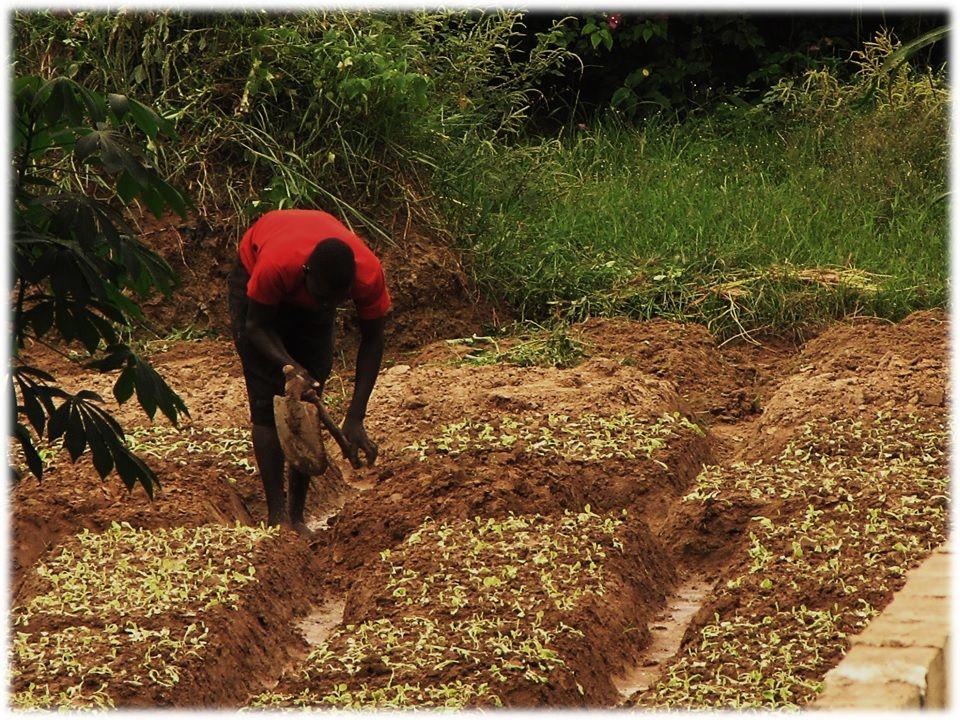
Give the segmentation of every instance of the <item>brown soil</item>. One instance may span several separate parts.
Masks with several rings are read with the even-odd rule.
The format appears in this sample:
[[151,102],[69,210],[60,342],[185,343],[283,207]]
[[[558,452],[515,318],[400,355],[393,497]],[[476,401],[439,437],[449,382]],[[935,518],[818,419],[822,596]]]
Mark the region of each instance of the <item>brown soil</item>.
[[[456,254],[449,246],[423,236],[408,228],[397,226],[392,234],[393,242],[379,241],[373,237],[366,238],[383,263],[393,303],[387,330],[388,341],[395,350],[409,351],[433,340],[467,334],[497,319],[497,312],[492,305],[482,300],[473,288]],[[229,338],[226,280],[236,257],[236,247],[245,229],[222,218],[190,218],[185,221],[175,216],[166,216],[158,220],[146,215],[141,221],[144,242],[164,257],[181,279],[175,304],[159,296],[143,304],[152,325],[161,336],[183,328],[210,329]],[[339,333],[342,347],[349,352],[356,344],[352,313],[341,313]],[[190,248],[188,257],[184,247]]]
[[[404,621],[409,615],[387,591],[383,550],[406,568],[427,575],[440,561],[405,542],[428,520],[453,524],[536,514],[554,520],[589,505],[596,514],[628,512],[621,534],[623,553],[612,553],[604,565],[604,595],[587,594],[573,610],[545,613],[545,622],[563,622],[584,634],[560,636],[554,649],[566,665],[547,671],[550,682],[490,681],[497,696],[509,706],[608,706],[619,701],[613,679],[643,659],[651,622],[663,611],[665,599],[684,578],[701,574],[716,585],[687,639],[730,600],[720,589],[743,566],[745,531],[750,519],[771,505],[746,493],[699,505],[682,502],[704,464],[774,458],[808,421],[864,417],[883,409],[944,416],[947,316],[921,312],[896,325],[860,322],[835,326],[798,349],[784,343],[719,347],[703,328],[666,322],[590,321],[575,328],[591,357],[570,369],[458,365],[437,345],[420,356],[399,354],[426,340],[481,332],[476,315],[439,322],[435,315],[400,311],[417,303],[439,306],[422,279],[441,276],[437,297],[470,299],[464,285],[455,291],[459,269],[425,249],[423,265],[396,282],[397,317],[406,316],[371,401],[367,430],[382,448],[377,467],[343,474],[362,491],[348,496],[312,549],[289,533],[284,548],[263,559],[264,580],[239,612],[210,618],[221,655],[162,697],[147,694],[122,700],[131,704],[222,705],[234,707],[273,687],[286,694],[356,681],[355,676],[328,671],[306,684],[296,670],[308,650],[294,623],[322,598],[344,597],[344,626],[379,619]],[[13,491],[15,587],[21,602],[33,593],[29,569],[83,527],[102,531],[114,519],[145,527],[262,521],[265,513],[257,476],[239,465],[236,457],[203,448],[171,450],[152,462],[163,482],[163,492],[151,503],[139,489],[129,496],[113,477],[101,484],[88,466],[59,462],[42,484],[24,479]],[[678,425],[647,456],[586,458],[545,451],[524,440],[506,448],[471,447],[458,454],[429,444],[452,423],[471,420],[503,433],[505,417],[558,431],[548,417],[614,417],[623,412],[646,424],[671,413],[697,421],[704,433]],[[228,341],[178,342],[153,358],[158,369],[188,402],[195,432],[246,427],[247,413],[239,367]],[[474,669],[456,664],[419,679],[428,684],[473,677]],[[126,428],[146,424],[131,404],[119,413]],[[81,378],[109,398],[110,378]],[[776,505],[783,518],[802,512],[803,503]],[[383,680],[374,666],[360,678],[375,685]],[[315,516],[325,511],[315,499],[308,511]],[[817,588],[805,588],[803,598],[818,598]],[[482,609],[500,618],[503,611],[491,605]]]

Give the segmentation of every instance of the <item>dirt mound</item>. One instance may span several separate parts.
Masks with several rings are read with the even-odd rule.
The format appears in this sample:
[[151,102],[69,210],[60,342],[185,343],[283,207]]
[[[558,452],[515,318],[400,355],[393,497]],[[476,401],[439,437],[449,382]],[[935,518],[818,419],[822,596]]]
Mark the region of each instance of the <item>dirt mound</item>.
[[292,620],[319,599],[307,578],[316,573],[315,560],[302,541],[276,531],[220,525],[142,531],[115,523],[106,532],[72,537],[31,574],[13,603],[17,637],[13,660],[15,704],[27,708],[92,704],[113,707],[185,707],[235,705],[260,684],[273,666],[291,660],[304,645],[292,628]]
[[[432,340],[471,333],[495,316],[492,306],[479,298],[455,252],[447,245],[420,235],[398,229],[394,243],[378,242],[372,237],[367,239],[382,259],[393,301],[393,308],[387,328],[388,344],[392,351],[409,350]],[[187,327],[210,328],[229,338],[226,279],[236,257],[236,245],[243,230],[222,219],[190,217],[186,222],[175,216],[157,219],[147,216],[140,220],[143,241],[167,260],[182,280],[175,292],[175,304],[159,296],[143,304],[145,311],[160,333]],[[340,312],[340,336],[343,347],[351,351],[356,343],[352,310]]]
[[843,418],[870,418],[878,411],[899,415],[940,412],[947,398],[946,376],[948,324],[947,316],[938,310],[914,313],[899,324],[867,321],[836,325],[805,345],[797,361],[797,371],[781,383],[768,402],[753,435],[746,440],[741,454],[744,459],[770,458],[779,453],[790,438],[805,421],[824,416],[832,420]]
[[646,624],[654,608],[664,601],[663,587],[674,575],[657,543],[640,519],[623,513],[597,514],[588,510],[554,516],[526,515],[447,522],[427,520],[400,546],[370,563],[347,600],[346,624],[308,657],[304,665],[286,675],[275,690],[254,700],[262,706],[320,706],[351,707],[357,702],[381,707],[395,705],[397,688],[428,705],[582,706],[613,702],[617,694],[609,679],[648,639]]
[[473,452],[452,458],[434,457],[426,464],[415,458],[383,470],[375,487],[350,499],[332,522],[324,553],[332,563],[330,579],[338,579],[344,589],[355,579],[354,571],[383,550],[397,545],[427,517],[460,520],[537,512],[550,516],[589,505],[603,511],[633,507],[656,526],[677,494],[683,490],[711,455],[706,438],[691,432],[671,438],[669,446],[652,459],[613,459],[591,462],[539,456],[520,449],[510,452]]
[[596,358],[569,369],[533,367],[524,368],[501,364],[476,367],[445,364],[397,365],[383,371],[374,392],[368,424],[383,441],[383,452],[397,454],[406,446],[423,438],[435,435],[443,424],[469,419],[480,421],[511,414],[558,415],[578,416],[588,412],[610,415],[623,410],[645,415],[688,410],[669,381],[655,379],[639,370],[608,359]]
[[[870,615],[856,600],[880,607],[904,567],[942,536],[947,490],[933,451],[941,454],[947,318],[941,313],[920,313],[895,326],[860,322],[833,327],[794,356],[786,345],[718,347],[704,329],[662,322],[590,321],[577,329],[593,355],[572,368],[519,367],[506,362],[467,366],[444,353],[384,369],[371,400],[366,429],[382,448],[377,466],[345,475],[361,492],[323,500],[343,508],[319,507],[317,492],[309,493],[308,518],[322,529],[312,550],[290,534],[254,565],[264,587],[243,600],[237,619],[209,617],[211,650],[202,662],[181,666],[179,691],[143,691],[144,703],[332,707],[608,705],[618,701],[613,677],[634,661],[641,665],[667,596],[688,572],[714,584],[676,659],[639,699],[642,704],[766,702],[752,672],[771,682],[757,657],[792,683],[774,688],[774,704],[806,699],[844,641],[825,621],[848,633]],[[188,401],[194,416],[181,432],[148,423],[132,404],[120,412],[133,444],[160,473],[164,492],[151,504],[139,489],[129,498],[113,477],[102,484],[87,465],[73,466],[56,459],[43,485],[27,479],[13,490],[19,575],[82,526],[108,532],[116,519],[149,529],[261,520],[264,515],[262,492],[253,464],[242,378],[229,341],[170,342],[153,355],[159,368]],[[292,620],[307,611],[304,596],[334,601],[342,609],[311,648],[298,636]],[[695,681],[701,663],[726,663],[709,639],[744,648],[724,688]],[[781,667],[775,651],[780,636],[798,653],[812,642],[823,651],[813,670]],[[110,396],[111,379],[74,376],[63,375]],[[801,456],[779,452],[799,436],[804,439]],[[827,626],[830,643],[809,633]],[[328,400],[345,393],[334,379]],[[40,591],[18,586],[24,599]]]
[[[594,318],[571,327],[568,337],[581,344],[584,356],[613,360],[673,384],[677,392],[701,422],[726,422],[758,414],[780,380],[792,370],[798,348],[793,342],[780,338],[763,338],[761,342],[735,341],[719,346],[706,328],[696,324],[683,324],[665,320],[637,321],[624,318]],[[467,338],[453,338],[428,344],[407,360],[411,364],[446,362],[458,364],[470,355],[501,355],[503,362],[511,362],[511,353],[525,344],[516,337]]]

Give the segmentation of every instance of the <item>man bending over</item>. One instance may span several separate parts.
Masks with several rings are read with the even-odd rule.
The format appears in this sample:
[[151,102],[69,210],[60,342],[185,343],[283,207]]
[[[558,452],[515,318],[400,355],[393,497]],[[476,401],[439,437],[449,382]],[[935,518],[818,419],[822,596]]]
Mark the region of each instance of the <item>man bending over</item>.
[[355,451],[362,449],[370,466],[376,460],[377,446],[367,435],[364,424],[368,401],[378,375],[383,354],[385,317],[391,303],[380,261],[361,239],[330,214],[313,210],[276,210],[265,214],[249,228],[239,244],[239,258],[229,277],[229,302],[232,334],[242,364],[251,413],[253,446],[266,497],[269,526],[289,522],[296,531],[309,536],[303,515],[309,476],[290,468],[289,512],[287,516],[283,480],[284,458],[278,438],[273,411],[273,396],[284,394],[283,366],[292,365],[320,394],[331,370],[334,349],[336,308],[348,298],[354,301],[359,319],[360,343],[357,355],[353,396],[341,430]]

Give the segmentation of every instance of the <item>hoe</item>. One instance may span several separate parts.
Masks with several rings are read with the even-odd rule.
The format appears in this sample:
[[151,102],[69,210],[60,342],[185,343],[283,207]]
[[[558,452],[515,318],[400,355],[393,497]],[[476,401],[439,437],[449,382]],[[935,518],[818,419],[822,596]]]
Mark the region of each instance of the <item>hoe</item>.
[[344,480],[338,464],[329,462],[323,438],[323,428],[327,430],[338,445],[343,455],[356,470],[362,466],[358,451],[349,444],[338,426],[329,415],[316,391],[308,386],[307,381],[297,375],[293,366],[288,365],[283,368],[285,380],[284,395],[273,397],[277,431],[281,446],[288,463],[294,468],[312,477],[326,475],[327,469],[331,470],[332,477],[325,477],[325,487],[319,489],[325,500],[332,500],[353,489]]

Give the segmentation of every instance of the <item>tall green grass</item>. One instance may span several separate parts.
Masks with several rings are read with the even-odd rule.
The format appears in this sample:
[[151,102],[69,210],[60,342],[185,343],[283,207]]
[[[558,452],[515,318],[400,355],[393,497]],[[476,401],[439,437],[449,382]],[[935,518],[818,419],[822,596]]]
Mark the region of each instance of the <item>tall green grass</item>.
[[176,12],[18,13],[13,17],[17,72],[64,73],[99,90],[127,92],[160,109],[176,124],[181,138],[155,158],[159,168],[189,191],[203,212],[240,229],[249,218],[276,207],[321,207],[339,213],[373,239],[383,239],[390,218],[401,216],[463,248],[480,288],[512,305],[521,318],[543,323],[611,313],[702,321],[721,337],[757,331],[798,332],[837,317],[866,314],[896,319],[915,309],[944,305],[946,294],[947,203],[941,200],[945,186],[947,88],[944,77],[902,66],[890,75],[881,66],[898,44],[884,33],[852,59],[860,69],[852,82],[841,82],[826,69],[778,82],[760,108],[721,107],[677,121],[653,119],[633,128],[612,115],[582,130],[572,125],[552,138],[529,134],[526,124],[545,78],[576,66],[559,21],[522,53],[522,15],[515,13],[394,13],[340,12],[197,14]]
[[[484,147],[470,156],[470,172],[449,172],[438,179],[448,228],[471,257],[477,281],[487,291],[517,308],[524,319],[575,319],[598,314],[624,314],[640,318],[659,316],[703,322],[722,338],[756,331],[800,334],[826,321],[849,315],[875,315],[895,320],[914,310],[944,305],[946,298],[948,226],[943,192],[946,184],[946,93],[940,78],[887,77],[881,95],[863,104],[868,77],[848,88],[830,84],[827,104],[823,92],[778,86],[769,107],[749,109],[726,107],[676,123],[653,119],[639,127],[630,127],[613,116],[591,128],[575,129],[549,141]],[[893,96],[905,87],[917,97]]]

